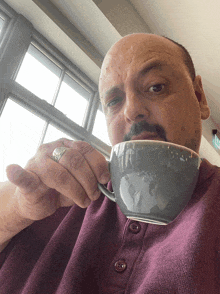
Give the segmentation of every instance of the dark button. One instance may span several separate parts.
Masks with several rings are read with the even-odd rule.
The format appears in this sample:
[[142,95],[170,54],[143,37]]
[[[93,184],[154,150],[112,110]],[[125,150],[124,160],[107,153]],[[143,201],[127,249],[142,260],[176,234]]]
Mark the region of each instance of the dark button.
[[116,272],[121,272],[125,271],[126,267],[127,269],[127,265],[125,261],[126,260],[120,259],[122,260],[117,260],[119,261],[115,262],[114,267]]
[[129,229],[132,233],[136,234],[140,232],[141,228],[140,224],[137,222],[132,222],[129,227]]

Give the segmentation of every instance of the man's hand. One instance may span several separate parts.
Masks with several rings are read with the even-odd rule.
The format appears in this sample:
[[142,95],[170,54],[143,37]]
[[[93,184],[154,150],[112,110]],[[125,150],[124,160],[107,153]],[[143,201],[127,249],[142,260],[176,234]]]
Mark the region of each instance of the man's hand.
[[[60,139],[60,140],[40,146],[36,154],[28,163],[24,169],[17,165],[11,165],[7,167],[7,174],[10,181],[17,186],[13,199],[13,204],[20,216],[27,219],[34,220],[39,220],[51,215],[60,207],[69,206],[73,205],[74,203],[83,208],[86,208],[93,201],[99,198],[100,194],[97,184],[99,182],[103,184],[107,183],[110,179],[107,162],[104,156],[87,143],[80,141],[75,142],[67,139]],[[65,146],[67,149],[57,164],[52,158],[52,154],[55,148]]]

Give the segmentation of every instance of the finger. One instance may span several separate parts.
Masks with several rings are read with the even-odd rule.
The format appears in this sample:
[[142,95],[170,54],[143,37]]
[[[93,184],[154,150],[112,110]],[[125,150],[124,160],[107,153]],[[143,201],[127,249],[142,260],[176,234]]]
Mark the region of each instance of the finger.
[[[47,163],[52,164],[54,167],[54,162],[50,159],[53,152],[55,148],[64,146],[68,146],[69,144],[75,142],[68,139],[62,138],[58,140],[50,143],[41,145],[38,150],[34,158],[29,161],[26,167],[28,170],[32,171],[39,176],[43,183],[50,188],[55,189],[66,197],[69,197],[69,199],[74,198],[74,200],[72,199],[76,204],[82,207],[87,207],[90,203],[90,202],[83,188],[78,184],[74,183],[74,179],[72,179],[72,186],[68,174],[65,181],[64,172],[62,171],[55,172],[57,176],[53,177],[53,167],[47,175],[47,167],[48,167]],[[64,187],[62,183],[66,182],[70,183]],[[76,192],[78,192],[78,198],[74,197]],[[75,184],[75,194],[73,187]],[[56,184],[61,182],[61,185]],[[57,181],[53,180],[57,178]],[[57,169],[57,164],[56,167]]]
[[14,196],[18,196],[19,212],[27,218],[34,220],[39,220],[51,215],[61,206],[71,206],[74,204],[73,200],[66,197],[62,195],[54,189],[52,189],[45,185],[35,173],[26,170],[17,165],[11,165],[7,167],[7,171],[8,177],[11,182],[17,186]]
[[74,200],[70,198],[65,196],[65,195],[60,194],[60,207],[67,207],[72,206],[76,203],[73,201]]
[[26,194],[31,193],[36,190],[40,183],[40,181],[39,177],[35,174],[27,171],[18,165],[14,164],[10,165],[6,168],[6,170],[7,176],[10,182],[11,182],[17,186],[22,193],[22,194]]
[[69,171],[60,164],[54,161],[48,157],[47,157],[42,161],[37,162],[37,166],[35,171],[39,176],[42,182],[47,186],[57,191],[61,194],[71,199],[79,206],[83,208],[87,207],[91,202],[81,184],[73,177]]
[[74,149],[81,153],[81,155],[85,158],[87,162],[94,174],[96,178],[99,183],[106,184],[110,179],[110,173],[108,167],[108,163],[103,155],[94,148],[89,144],[86,142],[80,141],[79,141],[72,143],[73,142],[68,142],[69,147]]
[[85,158],[93,171],[93,172],[96,177],[97,181],[103,184],[106,184],[110,179],[110,174],[108,168],[108,164],[104,156],[90,145],[86,142],[80,141],[73,141],[68,139],[62,138],[54,142],[41,145],[39,149],[38,156],[38,157],[42,157],[42,155],[47,155],[48,157],[52,157],[52,154],[55,148],[64,146],[78,150]]
[[37,152],[35,156],[36,160],[37,159],[41,158],[46,155],[47,156],[51,158],[54,150],[58,147],[68,147],[69,145],[74,143],[76,141],[72,141],[70,140],[65,138],[61,138],[61,139],[49,143],[43,144],[39,147]]
[[65,153],[61,158],[59,161],[60,166],[61,165],[71,173],[73,177],[77,180],[84,189],[86,193],[91,200],[94,200],[98,199],[101,193],[97,185],[97,180],[95,175],[93,171],[87,162],[84,156],[77,150],[73,148],[68,148]]
[[13,164],[13,165],[8,166],[6,170],[7,172],[8,177],[11,182],[17,186],[18,190],[25,198],[25,199],[29,201],[30,203],[35,204],[41,199],[41,201],[46,200],[47,196],[52,193],[53,193],[53,197],[50,197],[51,201],[50,202],[51,207],[52,205],[52,201],[54,206],[55,206],[56,197],[58,193],[57,191],[51,191],[51,189],[43,183],[38,175],[33,172],[27,170],[22,168],[18,165]]

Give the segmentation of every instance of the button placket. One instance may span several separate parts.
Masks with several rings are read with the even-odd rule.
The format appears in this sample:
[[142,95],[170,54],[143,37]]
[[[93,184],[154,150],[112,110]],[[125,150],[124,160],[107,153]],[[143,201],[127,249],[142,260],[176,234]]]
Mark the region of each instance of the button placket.
[[[125,259],[120,259],[114,263],[114,270],[119,273],[121,273],[125,271],[127,267],[127,263],[126,263]],[[132,221],[128,227],[128,231],[133,234],[138,234],[140,232],[141,228],[141,227],[140,223],[136,221]]]
[[141,251],[144,236],[145,236],[148,224],[142,223],[141,224],[137,221],[128,219],[125,225],[123,236],[123,240],[119,249],[115,255],[108,273],[108,282],[105,286],[107,290],[113,287],[115,293],[117,288],[120,289],[126,287],[133,269],[135,263]]

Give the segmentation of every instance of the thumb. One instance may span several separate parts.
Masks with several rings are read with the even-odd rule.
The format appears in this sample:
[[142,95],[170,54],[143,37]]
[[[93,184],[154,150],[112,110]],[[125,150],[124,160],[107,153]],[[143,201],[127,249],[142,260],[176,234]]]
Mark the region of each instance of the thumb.
[[33,192],[38,187],[40,183],[40,179],[39,178],[36,174],[26,170],[16,164],[12,164],[12,165],[7,166],[6,170],[7,176],[10,182],[11,182],[17,186],[22,194],[27,194]]

